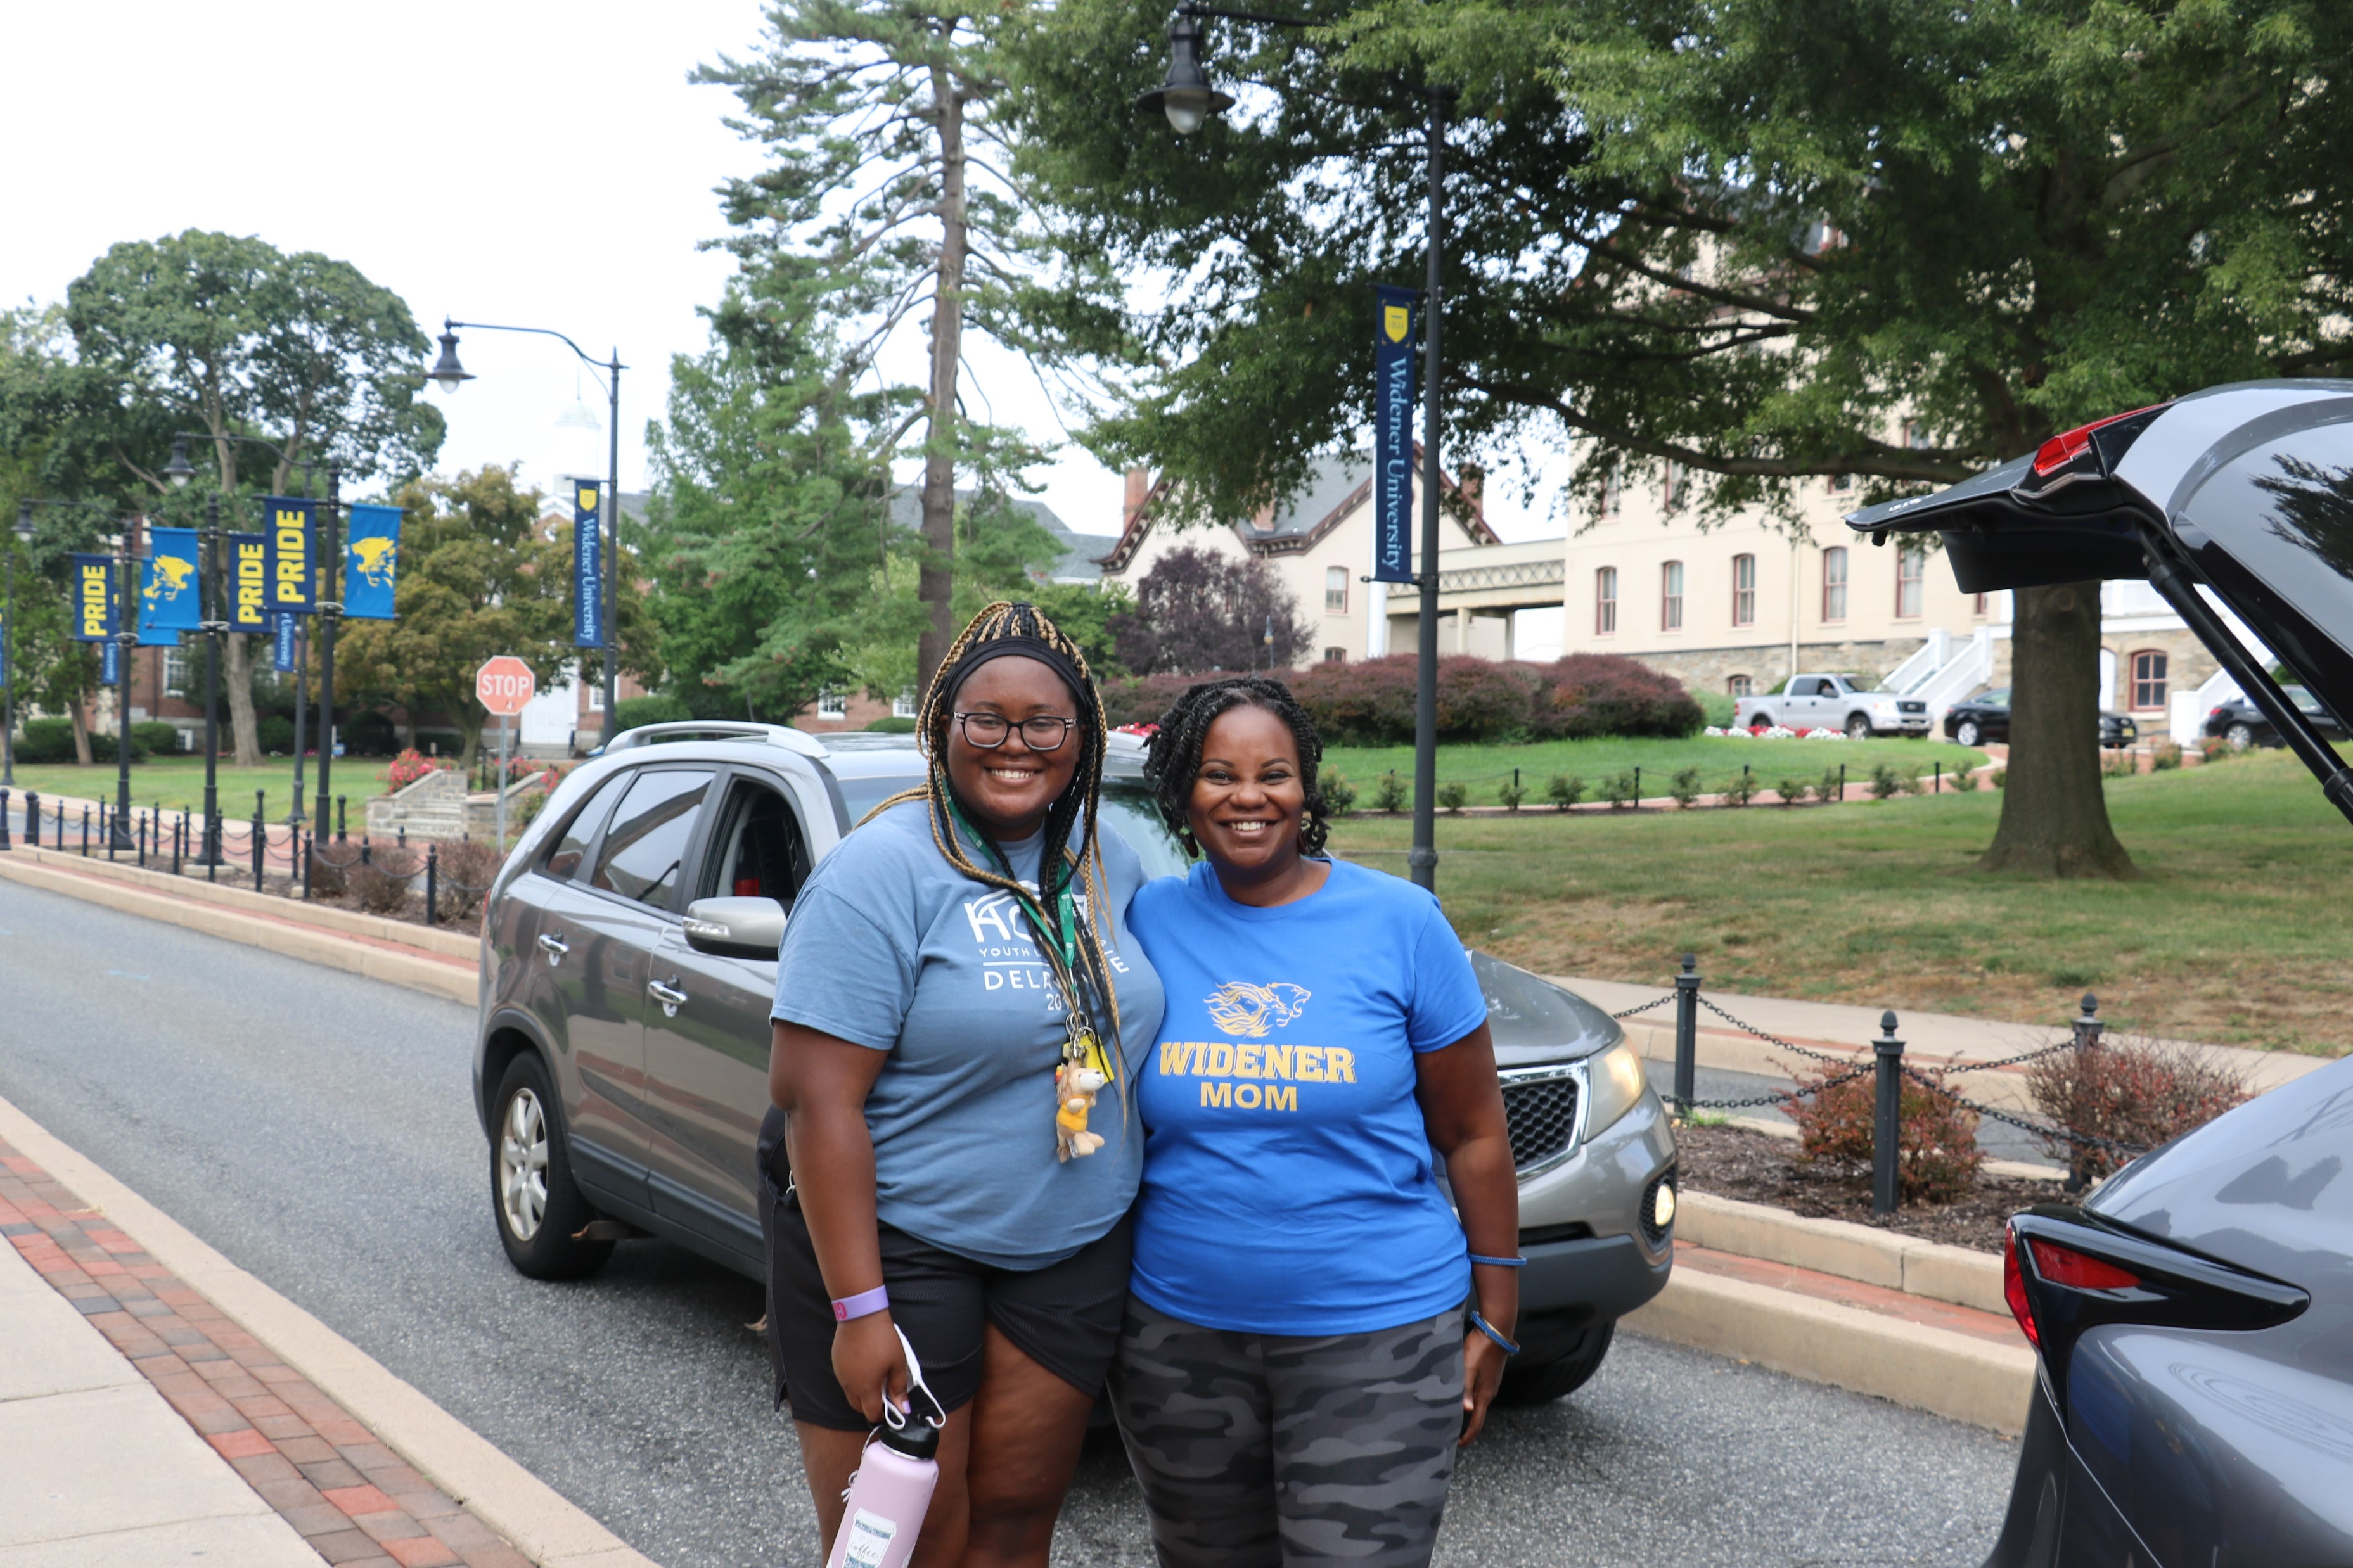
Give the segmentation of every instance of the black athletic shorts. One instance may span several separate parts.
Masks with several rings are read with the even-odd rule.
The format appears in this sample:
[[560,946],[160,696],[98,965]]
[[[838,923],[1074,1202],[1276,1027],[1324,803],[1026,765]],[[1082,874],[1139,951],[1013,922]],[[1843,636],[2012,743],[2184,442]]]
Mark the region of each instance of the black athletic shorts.
[[[1091,1398],[1102,1393],[1119,1339],[1127,1300],[1132,1247],[1130,1220],[1124,1215],[1113,1229],[1070,1258],[1030,1272],[994,1268],[945,1251],[886,1225],[880,1227],[881,1260],[892,1319],[915,1348],[926,1383],[945,1410],[952,1412],[973,1400],[982,1375],[984,1325],[993,1323],[1022,1352]],[[768,1263],[768,1336],[780,1402],[789,1402],[795,1420],[836,1430],[864,1431],[871,1426],[839,1385],[830,1359],[837,1324],[796,1193],[778,1194],[764,1164],[762,1179]]]

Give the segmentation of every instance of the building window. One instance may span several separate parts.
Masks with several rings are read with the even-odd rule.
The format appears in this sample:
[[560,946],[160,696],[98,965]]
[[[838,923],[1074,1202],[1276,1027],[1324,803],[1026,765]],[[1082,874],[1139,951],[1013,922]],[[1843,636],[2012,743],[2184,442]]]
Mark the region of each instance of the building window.
[[1923,615],[1923,606],[1926,551],[1915,544],[1899,547],[1897,558],[1898,569],[1895,616],[1899,618],[1917,618]]
[[1754,625],[1756,618],[1756,581],[1757,559],[1753,554],[1742,553],[1733,559],[1733,585],[1732,621],[1735,626],[1743,626]]
[[586,682],[588,710],[592,712],[602,712],[604,709],[604,692],[600,680],[590,679]]
[[1685,465],[1671,460],[1664,464],[1662,489],[1662,510],[1672,512],[1680,510],[1687,500],[1688,479]]
[[1622,501],[1622,477],[1620,471],[1613,468],[1603,477],[1599,515],[1605,519],[1620,515]]
[[1323,657],[1324,662],[1337,663],[1345,662],[1347,658],[1346,648],[1340,647],[1328,647],[1324,649]]
[[1661,629],[1670,631],[1682,629],[1683,622],[1684,564],[1678,560],[1663,563],[1662,570],[1662,597]]
[[1926,426],[1917,421],[1906,420],[1902,425],[1902,442],[1908,449],[1924,450],[1929,447],[1929,437]]
[[1336,565],[1327,568],[1325,578],[1324,606],[1326,614],[1345,615],[1348,608],[1348,575],[1345,567]]
[[164,651],[164,683],[166,694],[177,697],[186,696],[191,681],[190,658],[185,648],[166,647]]
[[1829,489],[1833,493],[1841,494],[1851,492],[1854,487],[1854,475],[1849,473],[1832,476],[1829,482]]
[[1821,619],[1826,622],[1841,622],[1846,618],[1849,552],[1844,546],[1826,548],[1822,555]]
[[1613,634],[1617,626],[1618,591],[1618,571],[1613,567],[1602,567],[1596,572],[1596,597],[1595,631],[1597,635]]
[[2137,710],[2162,710],[2167,707],[2168,657],[2163,651],[2145,650],[2132,656],[2132,707]]
[[892,717],[902,719],[912,719],[918,716],[918,698],[915,689],[912,687],[903,689],[894,698],[892,707]]
[[1752,678],[1746,674],[1735,674],[1726,679],[1726,694],[1736,699],[1745,699],[1754,695]]
[[816,713],[818,719],[838,721],[846,720],[848,713],[848,694],[845,689],[836,687],[824,689],[817,700]]

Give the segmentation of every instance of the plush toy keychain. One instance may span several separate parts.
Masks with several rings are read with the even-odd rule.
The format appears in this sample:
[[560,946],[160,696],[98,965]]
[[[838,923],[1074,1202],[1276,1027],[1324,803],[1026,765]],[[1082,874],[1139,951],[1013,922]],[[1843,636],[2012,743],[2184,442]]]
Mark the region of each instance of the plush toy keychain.
[[1057,1112],[1055,1117],[1058,1163],[1096,1152],[1104,1144],[1102,1135],[1088,1131],[1088,1120],[1098,1092],[1110,1081],[1102,1048],[1091,1029],[1076,1032],[1065,1047],[1064,1059],[1056,1071]]

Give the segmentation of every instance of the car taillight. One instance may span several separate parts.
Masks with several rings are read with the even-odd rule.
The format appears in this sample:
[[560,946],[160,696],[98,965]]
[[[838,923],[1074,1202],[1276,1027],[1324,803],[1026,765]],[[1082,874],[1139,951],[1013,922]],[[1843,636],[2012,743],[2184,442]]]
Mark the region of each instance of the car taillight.
[[2101,428],[2164,405],[2158,405],[2133,410],[2088,424],[2053,437],[2038,448],[2031,465],[2032,472],[2038,477],[2047,477],[2080,457],[2089,448],[2091,435]]
[[2219,705],[2211,710],[2209,718],[2220,718],[2226,710],[2224,706]]
[[2033,1318],[2019,1258],[2019,1238],[2014,1226],[2007,1229],[2003,1262],[2003,1285],[2006,1302],[2031,1344],[2040,1347],[2040,1333]]
[[2037,1237],[2028,1241],[2038,1276],[2050,1283],[2078,1289],[2131,1289],[2141,1285],[2140,1276],[2120,1267]]

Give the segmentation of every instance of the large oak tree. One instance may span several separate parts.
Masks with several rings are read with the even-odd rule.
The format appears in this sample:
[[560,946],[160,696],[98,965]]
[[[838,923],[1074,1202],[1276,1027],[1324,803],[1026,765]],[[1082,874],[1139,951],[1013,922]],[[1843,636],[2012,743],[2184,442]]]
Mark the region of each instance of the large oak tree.
[[[1166,68],[1161,0],[1071,0],[1035,16],[1017,54],[1025,174],[1063,210],[1069,241],[1097,246],[1124,274],[1164,282],[1092,344],[1146,367],[1134,397],[1091,435],[1106,457],[1161,463],[1216,512],[1238,516],[1301,479],[1314,452],[1354,437],[1368,403],[1372,283],[1418,280],[1419,106],[1397,82],[1458,87],[1461,124],[1449,153],[1445,408],[1449,451],[1497,449],[1525,435],[1581,439],[1583,491],[1672,461],[1698,473],[1704,515],[1761,504],[1793,521],[1796,488],[1853,473],[1875,497],[1953,482],[2079,423],[2232,379],[2337,373],[2352,356],[2345,184],[2353,10],[2292,0],[1477,0],[1300,4],[1313,32],[1213,22],[1208,69],[1243,100],[1233,114],[1183,140],[1129,107]],[[2097,584],[2021,591],[2015,618],[2013,763],[1989,868],[2061,875],[2131,875],[2106,816],[2094,763]]]

